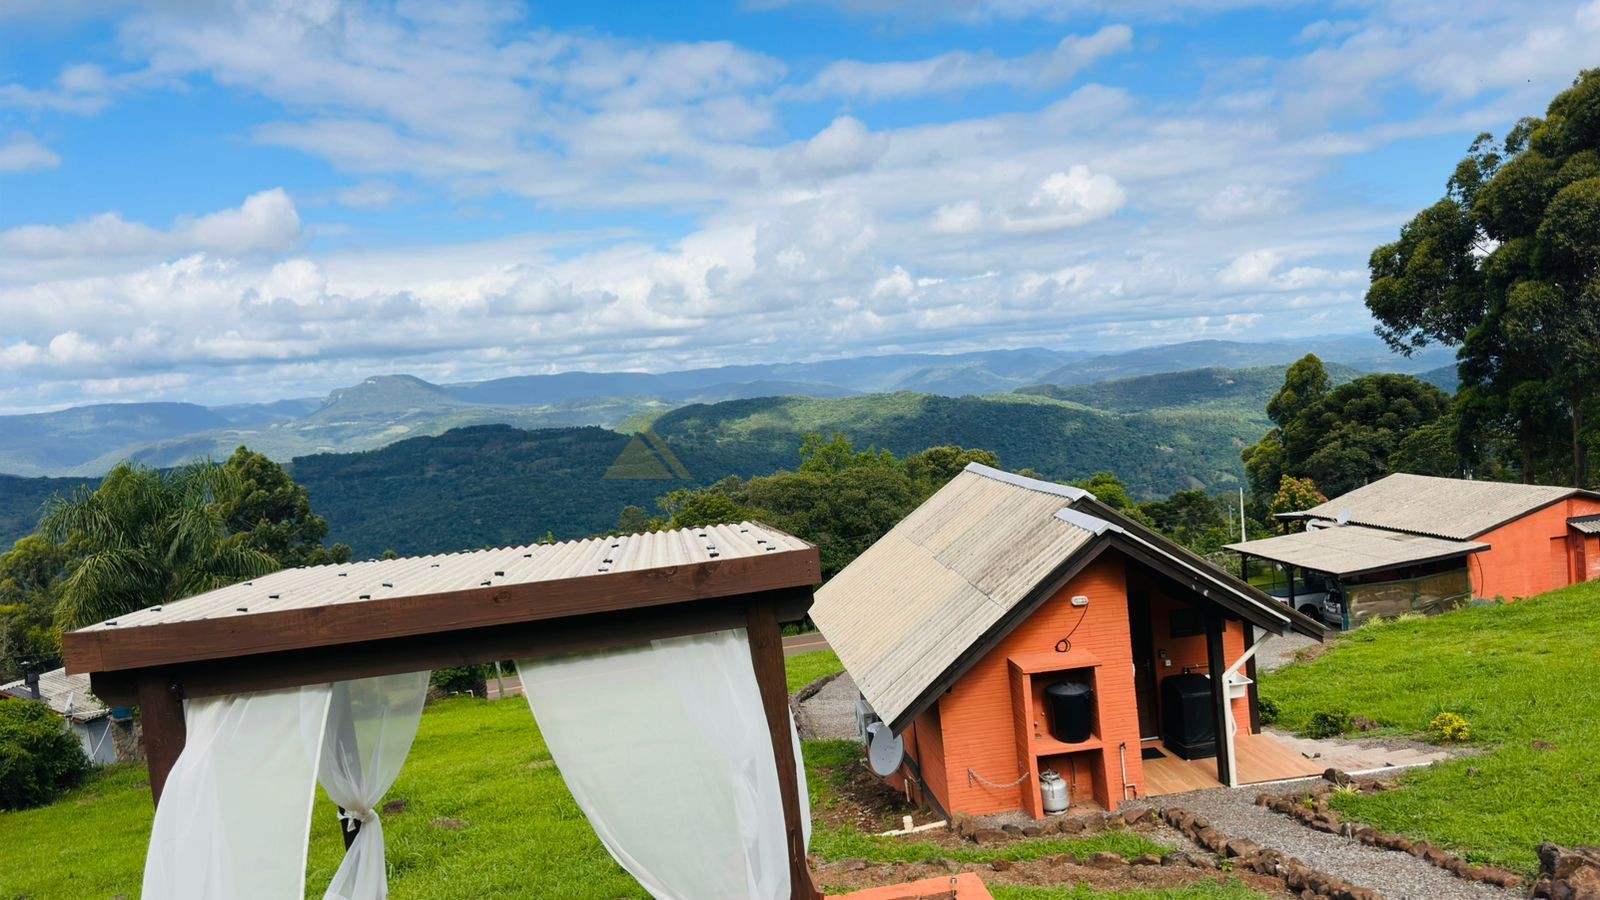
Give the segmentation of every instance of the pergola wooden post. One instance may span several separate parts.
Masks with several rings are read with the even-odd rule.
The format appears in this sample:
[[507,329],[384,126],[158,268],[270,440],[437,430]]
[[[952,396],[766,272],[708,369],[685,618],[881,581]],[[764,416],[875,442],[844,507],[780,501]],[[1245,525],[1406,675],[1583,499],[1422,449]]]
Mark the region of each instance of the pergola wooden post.
[[182,699],[280,689],[391,674],[638,645],[656,639],[737,628],[746,628],[755,676],[772,742],[781,795],[793,898],[820,898],[805,858],[797,761],[793,748],[780,626],[804,618],[821,574],[815,546],[759,524],[744,523],[563,544],[290,570],[68,633],[62,638],[69,672],[90,674],[94,691],[105,703],[140,706],[152,792],[156,804],[186,739]]

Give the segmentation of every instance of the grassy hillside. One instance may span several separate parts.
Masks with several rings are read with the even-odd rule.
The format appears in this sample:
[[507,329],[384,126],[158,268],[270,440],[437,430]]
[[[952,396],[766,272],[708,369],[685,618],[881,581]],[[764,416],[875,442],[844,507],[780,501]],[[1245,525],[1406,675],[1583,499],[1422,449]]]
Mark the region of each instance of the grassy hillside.
[[[383,817],[391,895],[398,900],[499,897],[557,897],[575,900],[649,896],[609,856],[572,799],[524,702],[454,699],[427,706],[407,763],[385,800],[406,802],[405,810]],[[0,815],[0,835],[5,835],[6,853],[0,855],[0,896],[60,900],[138,896],[153,809],[142,764],[103,769],[86,785],[48,808]],[[839,827],[818,829],[811,850],[826,860],[848,855],[880,860],[962,854],[912,843],[889,843]],[[343,857],[335,808],[320,791],[313,813],[306,896],[320,896]],[[1084,856],[1102,850],[1133,856],[1162,849],[1136,834],[1112,832],[1081,840],[1052,840],[1009,845],[1002,853],[1016,858],[1070,852]],[[814,799],[825,804],[839,774],[832,766],[861,752],[853,742],[809,742],[802,748]],[[1122,896],[1142,898],[1241,900],[1256,895],[1237,886],[1198,885],[1194,889]],[[1023,891],[1005,896],[1030,900],[1110,900],[1099,892]],[[985,861],[998,854],[992,849],[967,852],[971,862]],[[809,663],[805,655],[789,659],[791,675]]]
[[1546,840],[1569,845],[1600,843],[1600,806],[1594,799],[1600,776],[1600,681],[1594,677],[1600,583],[1585,583],[1511,605],[1474,607],[1429,619],[1412,619],[1369,625],[1340,639],[1333,649],[1313,662],[1293,665],[1262,678],[1261,693],[1281,707],[1280,724],[1299,731],[1319,712],[1341,707],[1379,722],[1389,734],[1419,735],[1440,712],[1454,712],[1467,718],[1481,756],[1434,765],[1405,775],[1402,790],[1338,799],[1336,806],[1382,829],[1423,837],[1478,862],[1488,862],[1527,872],[1536,868],[1535,847]]

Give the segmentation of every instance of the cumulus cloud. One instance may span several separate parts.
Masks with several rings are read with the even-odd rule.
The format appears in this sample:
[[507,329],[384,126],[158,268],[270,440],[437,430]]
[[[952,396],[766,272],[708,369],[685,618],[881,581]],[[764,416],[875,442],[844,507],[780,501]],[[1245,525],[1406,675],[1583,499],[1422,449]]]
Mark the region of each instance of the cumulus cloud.
[[[657,368],[880,351],[1009,345],[1116,346],[1204,336],[1282,336],[1361,328],[1365,255],[1405,219],[1404,209],[1325,185],[1361,155],[1394,141],[1503,128],[1569,82],[1600,3],[1516,15],[1487,5],[1440,18],[1438,0],[1419,0],[1426,10],[1380,4],[1349,15],[1358,27],[1310,28],[1282,59],[1218,62],[1179,107],[1126,87],[1092,83],[1060,90],[1096,60],[1136,50],[1120,25],[1015,58],[969,48],[871,71],[871,88],[842,84],[793,115],[793,102],[817,83],[766,54],[725,42],[660,42],[530,28],[499,6],[259,4],[129,12],[116,32],[120,57],[158,84],[208,80],[278,110],[241,136],[307,154],[334,169],[344,186],[323,192],[310,226],[286,190],[264,190],[231,207],[153,223],[114,211],[0,231],[0,407],[61,402],[96,391],[222,399],[316,393],[382,369],[448,381],[567,368]],[[557,226],[470,243],[438,242],[358,252],[319,238],[348,212],[423,199],[459,213],[476,204],[554,216]],[[87,98],[123,96],[87,68],[6,95],[29,115],[93,115]],[[1537,69],[1485,67],[1490,86],[1474,94],[1432,61],[1456,53],[1430,35],[1438,29],[1485,61],[1507,46],[1539,49]],[[952,97],[933,115],[883,114],[862,102],[932,92],[949,96],[981,85],[1019,92],[1005,112],[973,109]],[[1392,89],[1427,99],[1420,116],[1368,115],[1348,99],[1381,104]],[[561,229],[562,212],[578,209],[609,224],[583,232]],[[968,10],[991,18],[1010,15],[995,2]],[[1138,22],[1144,11],[1119,4],[1115,16]]]
[[4,139],[0,139],[0,173],[19,172],[53,168],[60,164],[60,157],[30,134],[25,132],[17,132]]
[[898,62],[865,62],[848,59],[831,63],[794,95],[802,100],[835,97],[880,101],[921,95],[954,93],[978,88],[999,86],[1035,90],[1062,85],[1101,58],[1130,49],[1133,31],[1125,25],[1110,25],[1089,36],[1067,35],[1053,48],[1021,57],[1001,57],[989,52],[953,51],[921,60]]

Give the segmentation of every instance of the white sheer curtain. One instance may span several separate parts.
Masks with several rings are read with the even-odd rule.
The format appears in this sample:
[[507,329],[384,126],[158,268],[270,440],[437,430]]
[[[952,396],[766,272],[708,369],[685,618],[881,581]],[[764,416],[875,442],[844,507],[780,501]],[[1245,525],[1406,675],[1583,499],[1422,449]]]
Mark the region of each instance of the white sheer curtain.
[[360,829],[323,897],[344,900],[375,900],[388,896],[383,831],[375,809],[397,777],[416,736],[430,676],[426,671],[334,683],[327,713],[327,725],[321,736],[318,779],[331,800],[344,810],[341,817],[347,829],[359,823]]
[[320,744],[329,700],[328,685],[188,700],[185,715],[187,734],[184,748],[170,773],[156,813],[147,855],[142,894],[147,900],[207,900],[224,897],[240,900],[279,900],[302,895],[317,761],[314,749]]
[[[666,900],[775,900],[791,896],[784,819],[771,739],[755,678],[746,634],[742,629],[656,641],[647,645],[600,653],[517,661],[526,696],[565,782],[610,854],[654,896]],[[802,767],[799,788],[804,810],[806,793]],[[810,824],[807,812],[804,833],[809,844]]]

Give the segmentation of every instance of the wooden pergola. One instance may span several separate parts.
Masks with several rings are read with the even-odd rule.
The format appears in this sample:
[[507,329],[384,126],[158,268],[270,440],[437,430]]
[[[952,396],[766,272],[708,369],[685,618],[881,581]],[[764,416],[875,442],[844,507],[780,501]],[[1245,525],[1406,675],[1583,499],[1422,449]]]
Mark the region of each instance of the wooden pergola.
[[657,639],[738,628],[746,629],[780,785],[793,897],[820,898],[806,862],[796,756],[793,749],[780,625],[804,618],[821,575],[817,548],[780,531],[748,522],[567,543],[288,570],[67,633],[62,639],[68,672],[89,674],[95,694],[110,705],[140,706],[153,800],[159,805],[163,786],[186,741],[183,699],[249,693],[434,669],[631,646]]

